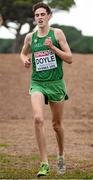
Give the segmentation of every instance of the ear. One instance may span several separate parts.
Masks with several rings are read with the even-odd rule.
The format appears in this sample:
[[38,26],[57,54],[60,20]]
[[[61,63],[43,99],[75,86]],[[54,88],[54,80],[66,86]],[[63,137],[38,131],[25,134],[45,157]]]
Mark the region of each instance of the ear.
[[52,14],[49,14],[49,16],[48,20],[50,20],[52,18]]

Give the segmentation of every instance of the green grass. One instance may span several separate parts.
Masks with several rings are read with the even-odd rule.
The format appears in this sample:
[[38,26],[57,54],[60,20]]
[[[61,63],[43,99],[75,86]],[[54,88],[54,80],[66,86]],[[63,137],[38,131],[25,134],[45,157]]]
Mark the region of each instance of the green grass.
[[[0,179],[35,179],[37,178],[36,175],[37,174],[40,161],[38,155],[27,156],[25,155],[20,156],[16,156],[4,154],[0,154]],[[57,175],[56,170],[54,163],[56,159],[55,156],[49,156],[49,161],[51,165],[51,170],[50,174],[46,177],[43,178],[46,179],[93,179],[93,172],[88,170],[81,170],[78,168],[73,169],[69,170],[69,168],[67,172],[64,176]]]
[[7,144],[0,143],[0,148],[6,148],[10,146]]

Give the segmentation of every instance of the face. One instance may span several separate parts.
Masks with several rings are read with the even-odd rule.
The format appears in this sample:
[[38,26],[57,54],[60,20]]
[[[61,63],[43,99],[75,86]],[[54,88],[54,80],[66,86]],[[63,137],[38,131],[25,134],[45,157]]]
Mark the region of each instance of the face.
[[48,15],[46,9],[42,8],[38,8],[35,12],[35,19],[36,23],[38,26],[38,27],[42,28],[46,26],[47,26],[49,20],[51,16],[49,13]]

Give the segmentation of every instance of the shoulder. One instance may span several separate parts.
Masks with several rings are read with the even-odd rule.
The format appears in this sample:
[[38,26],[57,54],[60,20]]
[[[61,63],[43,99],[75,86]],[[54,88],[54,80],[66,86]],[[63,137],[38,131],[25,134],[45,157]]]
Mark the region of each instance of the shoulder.
[[62,39],[66,38],[65,37],[65,35],[62,29],[56,28],[52,28],[54,32],[56,38],[59,39],[61,38]]
[[34,32],[32,32],[28,33],[25,37],[25,38],[24,42],[27,43],[31,43],[32,39],[32,36]]

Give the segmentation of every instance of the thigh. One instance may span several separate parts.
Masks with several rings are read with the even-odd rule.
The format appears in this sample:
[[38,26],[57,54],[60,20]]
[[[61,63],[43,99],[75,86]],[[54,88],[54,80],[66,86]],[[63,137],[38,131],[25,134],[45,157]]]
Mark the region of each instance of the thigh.
[[63,111],[64,105],[64,101],[59,101],[61,102],[50,102],[50,106],[53,118],[53,121],[59,122],[59,124],[62,120]]
[[31,96],[31,101],[33,112],[34,117],[35,115],[39,115],[39,116],[43,117],[44,113],[44,95],[40,92],[33,92]]

